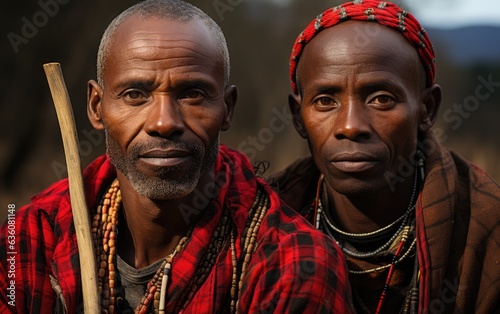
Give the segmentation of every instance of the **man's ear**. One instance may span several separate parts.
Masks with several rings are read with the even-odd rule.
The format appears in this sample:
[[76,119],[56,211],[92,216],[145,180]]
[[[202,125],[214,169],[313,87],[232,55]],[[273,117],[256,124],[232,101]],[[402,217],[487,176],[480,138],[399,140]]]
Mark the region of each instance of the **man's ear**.
[[102,89],[98,83],[94,80],[89,80],[87,87],[87,112],[89,120],[93,127],[97,130],[104,130],[104,125],[102,119],[102,106],[101,108],[102,100]]
[[423,91],[422,104],[423,104],[422,109],[420,113],[419,126],[419,132],[423,133],[429,130],[435,122],[437,118],[440,106],[442,99],[442,89],[438,84],[434,84],[434,85],[428,88]]
[[304,127],[302,119],[300,114],[301,108],[301,100],[299,95],[295,94],[289,94],[288,99],[288,101],[289,109],[292,115],[293,119],[293,124],[295,128],[301,137],[305,139],[307,138],[307,133]]
[[225,109],[224,116],[222,123],[221,130],[224,131],[228,130],[230,128],[234,113],[234,111],[236,104],[238,96],[237,88],[235,85],[231,85],[227,87],[226,88],[224,94]]

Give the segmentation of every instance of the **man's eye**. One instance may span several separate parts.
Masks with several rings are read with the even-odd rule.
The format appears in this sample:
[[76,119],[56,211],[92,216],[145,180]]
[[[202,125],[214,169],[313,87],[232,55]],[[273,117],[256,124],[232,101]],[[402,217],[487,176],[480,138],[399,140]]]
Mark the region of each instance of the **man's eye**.
[[372,103],[375,105],[385,107],[391,107],[396,103],[396,99],[394,97],[387,95],[378,95],[380,96],[376,96],[371,102]]
[[320,97],[314,101],[315,104],[322,107],[326,107],[333,106],[335,105],[335,101],[332,99],[328,97]]
[[203,95],[201,91],[195,90],[188,90],[182,97],[182,98],[187,99],[197,99],[203,97]]
[[145,95],[141,92],[136,90],[132,90],[125,93],[126,94],[124,95],[130,99],[136,100],[140,99],[145,98]]
[[382,95],[384,96],[379,96],[375,98],[375,102],[382,103],[380,104],[385,104],[393,100],[388,96],[386,95]]

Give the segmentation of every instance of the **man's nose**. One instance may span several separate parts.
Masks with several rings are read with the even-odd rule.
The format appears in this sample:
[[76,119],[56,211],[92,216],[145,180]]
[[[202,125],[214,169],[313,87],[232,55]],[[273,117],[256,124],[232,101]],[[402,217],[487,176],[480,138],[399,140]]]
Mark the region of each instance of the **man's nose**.
[[183,117],[179,102],[173,97],[169,95],[156,95],[153,100],[154,102],[151,107],[147,117],[147,121],[145,123],[145,131],[152,136],[159,136],[167,138],[176,134],[183,134],[185,126]]
[[369,114],[364,104],[360,102],[349,100],[345,104],[341,104],[336,113],[336,118],[334,122],[334,136],[338,139],[348,139],[353,141],[370,138],[371,134],[371,130],[369,122]]

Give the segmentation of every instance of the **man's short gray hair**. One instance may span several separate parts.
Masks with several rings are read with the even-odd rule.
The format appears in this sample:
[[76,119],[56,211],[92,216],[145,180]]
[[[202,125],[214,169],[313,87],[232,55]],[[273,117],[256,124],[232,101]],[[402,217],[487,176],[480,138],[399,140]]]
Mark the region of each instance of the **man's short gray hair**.
[[104,88],[103,81],[103,73],[106,66],[107,59],[115,31],[123,22],[128,17],[137,13],[142,17],[158,17],[177,21],[186,22],[194,20],[200,20],[205,23],[212,32],[218,42],[216,46],[219,47],[220,60],[224,68],[224,82],[226,86],[229,81],[230,66],[229,53],[225,37],[221,29],[215,21],[204,12],[193,5],[182,0],[145,0],[125,10],[110,23],[102,36],[98,51],[97,60],[97,79],[100,86]]

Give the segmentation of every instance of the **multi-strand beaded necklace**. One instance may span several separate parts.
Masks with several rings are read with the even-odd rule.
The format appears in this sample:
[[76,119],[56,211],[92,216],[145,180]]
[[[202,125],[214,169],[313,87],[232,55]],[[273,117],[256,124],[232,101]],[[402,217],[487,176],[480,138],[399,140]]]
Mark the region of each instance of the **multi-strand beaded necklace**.
[[[315,226],[334,239],[339,245],[341,249],[347,257],[359,260],[364,260],[376,257],[392,252],[392,258],[391,263],[371,268],[358,270],[349,269],[349,273],[355,275],[361,275],[388,270],[388,273],[377,306],[375,313],[380,313],[386,300],[390,282],[394,272],[395,266],[406,260],[413,255],[415,259],[415,268],[404,304],[403,313],[416,312],[416,302],[418,299],[418,261],[414,253],[416,245],[415,226],[415,202],[418,190],[419,175],[420,173],[422,183],[424,179],[424,171],[423,173],[424,159],[423,154],[419,150],[417,153],[420,159],[417,163],[412,193],[407,210],[403,215],[390,224],[372,232],[364,233],[350,233],[342,230],[331,221],[323,209],[323,205],[322,198],[327,198],[323,185],[324,177],[322,174],[318,181],[315,204],[313,204],[315,215]],[[362,243],[365,241],[377,241],[385,238],[389,238],[374,250],[367,252],[359,252],[350,248],[349,242],[356,243]],[[363,303],[358,295],[358,302]]]
[[[178,312],[184,310],[212,269],[221,250],[229,241],[232,261],[232,273],[230,295],[231,299],[230,308],[231,313],[237,312],[238,298],[238,293],[243,283],[242,279],[246,274],[251,257],[256,247],[256,237],[262,221],[269,207],[269,198],[265,192],[258,188],[254,202],[249,213],[249,217],[241,238],[242,247],[241,262],[236,259],[236,230],[229,215],[229,210],[225,209],[223,215],[213,233],[200,265],[196,270],[187,289],[183,290],[178,300],[186,300],[178,303],[173,312]],[[93,218],[92,225],[93,238],[96,249],[96,260],[98,267],[98,287],[101,298],[101,312],[110,314],[116,313],[117,292],[116,244],[117,238],[118,214],[121,203],[121,194],[117,178],[102,199]],[[189,240],[190,232],[180,240],[173,252],[165,259],[147,286],[145,294],[134,312],[143,314],[152,311],[156,313],[165,313],[168,285],[174,258],[186,245]]]

